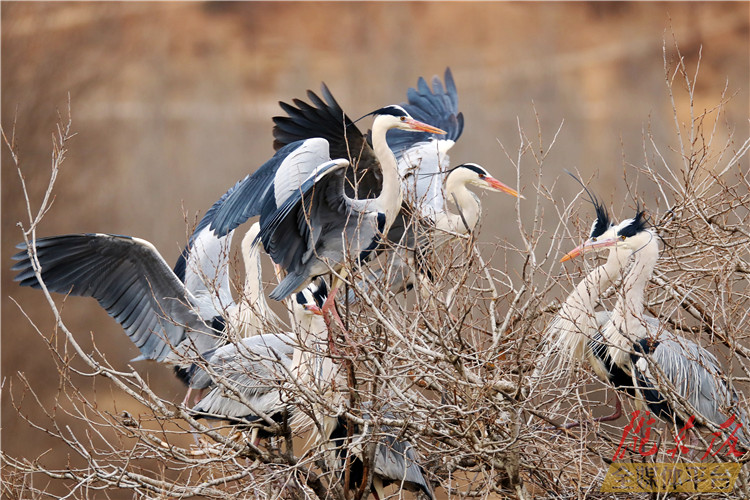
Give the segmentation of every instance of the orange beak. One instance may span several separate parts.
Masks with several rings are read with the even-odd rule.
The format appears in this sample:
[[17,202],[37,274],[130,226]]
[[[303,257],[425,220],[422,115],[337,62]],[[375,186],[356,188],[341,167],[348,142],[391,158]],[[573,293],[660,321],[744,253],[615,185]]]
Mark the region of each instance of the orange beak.
[[604,239],[592,240],[590,239],[572,250],[563,256],[560,261],[561,263],[572,259],[587,252],[611,247],[615,245],[617,240],[613,238],[606,238]]
[[524,196],[519,193],[514,189],[506,185],[493,177],[489,176],[485,176],[483,180],[493,189],[513,196],[519,198],[524,199]]
[[321,308],[316,305],[312,305],[308,304],[304,306],[305,310],[306,310],[316,315],[318,315],[323,316],[323,312]]
[[405,121],[412,129],[436,134],[442,135],[446,134],[446,132],[438,128],[419,121],[412,118],[407,118]]

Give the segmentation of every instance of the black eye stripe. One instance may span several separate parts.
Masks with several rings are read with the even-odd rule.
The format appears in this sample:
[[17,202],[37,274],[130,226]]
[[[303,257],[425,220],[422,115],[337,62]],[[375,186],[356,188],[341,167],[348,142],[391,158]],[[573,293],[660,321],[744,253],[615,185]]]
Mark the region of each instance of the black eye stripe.
[[488,172],[478,165],[473,163],[467,163],[456,166],[451,170],[455,170],[460,168],[464,168],[470,170],[474,172],[481,177],[481,176],[485,176],[489,175]]
[[634,236],[639,233],[643,231],[648,227],[646,222],[645,215],[645,211],[641,210],[638,210],[635,217],[631,219],[630,223],[625,226],[618,231],[618,236],[624,237],[626,238]]

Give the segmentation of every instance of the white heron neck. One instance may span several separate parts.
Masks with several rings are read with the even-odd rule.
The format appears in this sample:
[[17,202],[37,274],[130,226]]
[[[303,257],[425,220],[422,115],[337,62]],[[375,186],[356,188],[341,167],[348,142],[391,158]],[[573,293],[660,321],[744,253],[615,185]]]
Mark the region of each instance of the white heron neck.
[[622,287],[622,293],[614,307],[611,318],[611,327],[606,330],[606,339],[610,345],[611,356],[615,363],[621,366],[626,366],[633,343],[648,336],[648,330],[644,321],[644,298],[645,288],[652,274],[659,256],[658,240],[655,236],[636,252],[634,264],[624,279]]
[[315,387],[321,393],[328,391],[336,375],[337,371],[330,357],[326,356],[328,349],[327,327],[322,316],[295,310],[295,317],[297,321],[296,333],[299,344],[294,351],[292,362],[292,373],[295,373],[300,382],[307,384],[310,388]]
[[259,245],[251,245],[258,231],[253,227],[243,239],[241,247],[245,269],[245,277],[243,289],[237,305],[237,332],[239,337],[247,337],[264,333],[270,323],[277,323],[277,319],[266,302],[262,287],[261,276],[262,276],[261,259]]
[[594,311],[597,300],[601,295],[613,282],[619,278],[623,265],[617,257],[616,252],[612,249],[606,262],[593,270],[582,280],[568,297],[562,306],[556,317],[548,335],[555,335],[552,341],[557,348],[568,359],[583,360],[586,350],[586,344],[599,328]]
[[398,171],[397,161],[386,140],[387,127],[384,120],[379,116],[374,120],[372,131],[372,140],[374,153],[381,166],[382,174],[382,189],[380,195],[375,199],[379,210],[384,212],[386,216],[386,227],[389,228],[400,210],[402,202],[401,180]]
[[446,182],[446,193],[448,200],[456,204],[456,209],[458,213],[454,213],[446,211],[444,216],[438,218],[437,225],[438,229],[456,232],[462,234],[466,234],[472,231],[476,226],[481,216],[481,203],[477,195],[468,189],[465,183],[460,181],[454,180],[453,176],[449,176]]
[[265,302],[264,295],[261,286],[261,259],[259,250],[257,245],[251,247],[248,253],[245,253],[244,263],[246,272],[243,290],[243,298],[255,303]]
[[297,310],[295,307],[294,314],[296,325],[296,331],[301,343],[305,347],[310,348],[318,342],[327,340],[327,330],[323,316],[312,314],[303,310]]

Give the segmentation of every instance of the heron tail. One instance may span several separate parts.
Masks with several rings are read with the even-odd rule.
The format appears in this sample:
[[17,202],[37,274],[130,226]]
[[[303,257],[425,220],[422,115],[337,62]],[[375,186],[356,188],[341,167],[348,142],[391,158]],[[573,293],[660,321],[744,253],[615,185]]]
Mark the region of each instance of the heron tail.
[[269,295],[271,299],[279,301],[283,300],[293,293],[302,288],[304,284],[308,281],[309,277],[305,275],[296,273],[289,273]]

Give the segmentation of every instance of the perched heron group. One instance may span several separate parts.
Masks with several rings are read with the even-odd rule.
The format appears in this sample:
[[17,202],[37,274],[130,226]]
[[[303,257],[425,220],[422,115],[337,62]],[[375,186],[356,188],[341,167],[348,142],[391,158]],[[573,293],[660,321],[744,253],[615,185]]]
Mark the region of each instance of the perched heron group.
[[[562,258],[562,262],[590,252],[608,251],[607,261],[587,274],[565,301],[547,331],[549,344],[566,359],[587,362],[598,377],[612,387],[635,398],[637,406],[679,427],[684,427],[692,416],[698,427],[716,431],[729,421],[737,421],[741,426],[734,435],[743,447],[750,448],[750,438],[743,428],[750,422],[747,412],[715,356],[699,344],[672,331],[668,325],[644,314],[644,291],[659,259],[659,236],[647,223],[645,211],[637,209],[634,217],[615,224],[602,204],[587,190],[597,214],[589,238]],[[616,281],[630,263],[629,269],[619,285],[617,300],[612,310],[595,312],[596,303],[605,290]],[[596,420],[607,421],[618,419],[622,412],[619,396],[614,413]]]
[[[197,419],[224,420],[253,430],[252,442],[279,433],[281,428],[316,429],[342,479],[348,466],[349,488],[357,488],[364,479],[362,467],[367,426],[352,425],[329,409],[343,405],[346,380],[336,354],[331,328],[347,330],[336,309],[336,294],[344,282],[360,292],[385,275],[393,295],[418,287],[426,291],[433,276],[431,256],[458,235],[471,234],[481,219],[481,202],[471,187],[522,197],[518,191],[497,180],[483,167],[473,162],[450,167],[448,152],[463,133],[463,116],[458,110],[458,93],[449,69],[443,79],[434,76],[431,87],[422,77],[407,93],[407,103],[382,107],[364,116],[373,116],[372,129],[365,133],[346,115],[324,84],[320,96],[308,90],[309,103],[299,99],[280,105],[287,116],[275,117],[273,130],[275,155],[232,187],[202,217],[173,269],[145,239],[107,234],[78,234],[38,238],[32,250],[21,244],[14,267],[20,284],[64,294],[93,297],[122,327],[141,353],[135,360],[152,360],[171,365],[188,388],[183,403]],[[609,251],[606,262],[589,273],[566,300],[546,332],[550,349],[570,359],[586,361],[600,378],[669,421],[684,422],[691,415],[700,415],[699,424],[714,428],[735,414],[745,424],[747,415],[714,356],[698,344],[671,332],[656,319],[644,316],[644,288],[659,257],[659,239],[642,212],[618,224],[612,222],[605,207],[591,194],[597,216],[588,239],[562,260],[595,251]],[[412,443],[383,426],[374,454],[372,494],[383,499],[385,486],[392,483],[434,498],[433,487]],[[234,230],[256,217],[241,243],[246,282],[236,302],[232,296],[228,271]],[[280,333],[282,322],[267,304],[261,274],[262,249],[273,261],[279,282],[268,296],[275,301],[288,301],[291,331]],[[623,279],[613,311],[595,312],[597,301],[605,289],[616,283],[631,260],[633,264]],[[291,394],[304,394],[315,415],[300,410]],[[397,416],[399,407],[386,408],[386,418]],[[620,416],[620,398],[609,420]],[[362,421],[370,420],[368,407],[363,407]],[[749,444],[745,433],[738,434],[743,444]],[[41,283],[33,261],[39,260]]]

